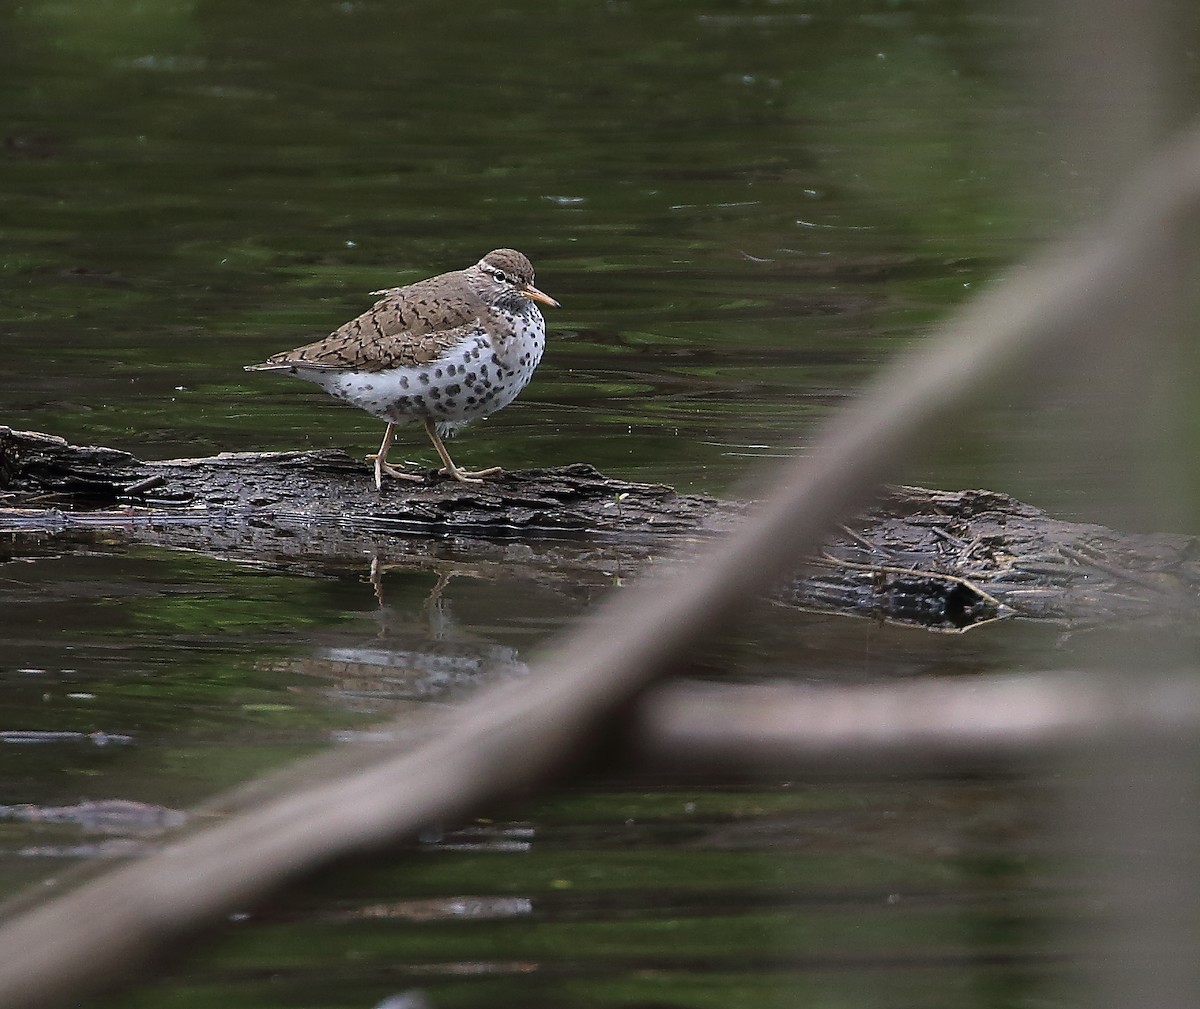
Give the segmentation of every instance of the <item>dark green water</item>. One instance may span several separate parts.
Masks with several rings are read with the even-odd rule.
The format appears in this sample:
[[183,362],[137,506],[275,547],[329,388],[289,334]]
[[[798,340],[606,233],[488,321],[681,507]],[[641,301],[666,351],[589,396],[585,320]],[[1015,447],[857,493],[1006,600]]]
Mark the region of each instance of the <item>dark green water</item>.
[[[371,304],[370,291],[467,265],[494,246],[517,246],[535,261],[539,286],[560,300],[543,366],[516,405],[461,435],[458,462],[516,468],[586,460],[613,474],[728,494],[761,462],[802,452],[822,419],[949,309],[1066,221],[1044,197],[1072,175],[1045,141],[1038,104],[1017,86],[1020,54],[1036,27],[986,3],[574,2],[255,3],[94,0],[0,5],[4,116],[0,163],[0,422],[163,458],[227,450],[338,447],[362,454],[379,444],[380,424],[301,383],[244,373],[240,366],[323,334]],[[432,1006],[1010,1007],[1048,1004],[1059,969],[1052,926],[1073,912],[1046,865],[1043,784],[1000,778],[712,781],[614,771],[427,840],[414,857],[340,874],[248,917],[114,1006],[370,1006],[404,991]],[[384,716],[421,713],[497,678],[523,676],[539,644],[584,613],[604,586],[554,589],[514,576],[457,577],[431,602],[438,569],[385,573],[382,604],[361,568],[312,578],[88,538],[7,536],[0,545],[0,881],[6,894],[51,879],[84,854],[111,854],[138,831],[131,822],[28,823],[17,809],[119,799],[179,811],[293,757],[357,737]],[[1049,634],[1005,625],[955,639],[824,617],[769,611],[705,660],[710,675],[838,681],[978,672],[1070,662]],[[1011,462],[1037,434],[1034,418],[966,418],[957,439],[901,475],[913,483],[996,486],[1051,506],[1069,499],[1052,479]],[[431,448],[406,434],[402,454],[429,464]]]
[[516,466],[585,458],[622,475],[660,474],[680,484],[723,489],[754,459],[797,452],[815,421],[901,346],[1056,222],[1037,220],[1020,187],[1039,148],[1013,88],[1006,52],[1022,40],[1020,25],[940,3],[808,9],[795,4],[557,4],[522,7],[378,3],[271,5],[24,4],[3,19],[11,57],[0,72],[9,101],[3,159],[5,198],[0,316],[5,340],[3,411],[21,424],[161,455],[314,444],[374,448],[378,424],[277,376],[245,376],[239,366],[327,331],[371,304],[370,291],[470,263],[496,245],[518,246],[535,260],[541,285],[561,300],[546,361],[520,406],[471,431],[459,451]]

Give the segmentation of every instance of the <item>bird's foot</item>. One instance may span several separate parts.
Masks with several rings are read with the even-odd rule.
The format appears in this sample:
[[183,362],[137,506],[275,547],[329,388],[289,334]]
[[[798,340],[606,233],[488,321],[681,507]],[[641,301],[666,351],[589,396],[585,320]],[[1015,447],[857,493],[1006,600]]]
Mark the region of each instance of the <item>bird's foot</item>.
[[378,454],[370,454],[365,457],[367,461],[374,463],[376,485],[378,490],[382,490],[382,477],[386,475],[398,479],[413,482],[424,482],[425,476],[421,474],[415,474],[407,472],[381,460]]
[[498,466],[476,471],[469,471],[456,466],[450,466],[439,469],[439,475],[448,476],[460,482],[475,484],[484,483],[481,478],[494,475],[503,472],[502,467]]

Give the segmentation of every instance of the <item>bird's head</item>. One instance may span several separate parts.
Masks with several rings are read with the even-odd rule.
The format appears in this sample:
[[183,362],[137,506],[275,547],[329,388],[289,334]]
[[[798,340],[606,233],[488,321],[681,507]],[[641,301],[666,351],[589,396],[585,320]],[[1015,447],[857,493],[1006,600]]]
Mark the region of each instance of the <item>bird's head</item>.
[[488,279],[489,283],[495,287],[497,300],[504,300],[510,296],[515,295],[553,307],[559,307],[559,302],[540,291],[533,285],[534,271],[529,259],[521,253],[512,249],[498,249],[490,252],[479,261],[477,267]]

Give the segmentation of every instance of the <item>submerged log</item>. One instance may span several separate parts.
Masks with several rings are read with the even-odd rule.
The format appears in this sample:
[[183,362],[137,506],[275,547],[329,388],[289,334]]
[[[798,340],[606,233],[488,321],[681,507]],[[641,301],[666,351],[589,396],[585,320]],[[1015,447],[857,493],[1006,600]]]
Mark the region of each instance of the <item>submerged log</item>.
[[[376,492],[367,466],[338,451],[227,453],[208,458],[147,462],[113,448],[72,445],[55,436],[0,427],[0,530],[86,537],[103,529],[105,536],[312,573],[359,568],[425,568],[442,574],[511,575],[517,570],[571,591],[585,591],[654,564],[666,545],[727,531],[750,505],[679,493],[666,486],[610,479],[585,463],[504,474],[481,485],[460,484],[429,473],[424,483],[391,482]],[[823,552],[773,597],[778,604],[955,631],[1011,616],[1089,624],[1152,619],[1183,625],[1193,622],[1200,583],[1200,555],[1195,538],[1181,535],[1127,535],[1096,525],[1064,522],[999,492],[893,487],[874,506],[834,533]]]

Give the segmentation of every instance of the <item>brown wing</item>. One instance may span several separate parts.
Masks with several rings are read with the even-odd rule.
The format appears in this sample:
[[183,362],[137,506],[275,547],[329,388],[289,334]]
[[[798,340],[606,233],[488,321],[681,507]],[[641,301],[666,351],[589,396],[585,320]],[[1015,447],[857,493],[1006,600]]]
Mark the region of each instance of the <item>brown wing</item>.
[[440,285],[425,281],[389,291],[369,310],[322,339],[299,348],[273,355],[262,364],[250,366],[248,370],[281,370],[299,365],[316,369],[353,369],[373,372],[399,366],[416,366],[434,361],[477,328],[486,309],[484,303],[463,285],[454,285],[456,296],[448,297],[445,288],[446,277],[439,277]]

